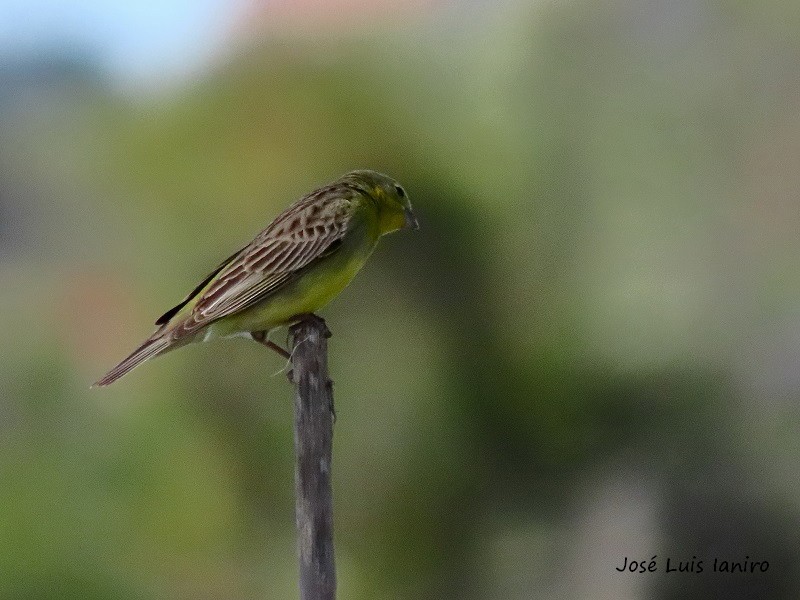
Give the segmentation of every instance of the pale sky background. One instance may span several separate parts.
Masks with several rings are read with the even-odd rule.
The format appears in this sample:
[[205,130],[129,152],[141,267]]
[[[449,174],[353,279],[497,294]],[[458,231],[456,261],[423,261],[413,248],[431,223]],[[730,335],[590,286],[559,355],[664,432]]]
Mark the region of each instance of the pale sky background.
[[185,76],[206,62],[221,46],[229,32],[231,20],[240,3],[235,0],[146,0],[138,2],[98,0],[0,0],[0,62],[19,56],[46,51],[73,49],[78,53],[95,55],[112,75],[121,80],[145,81]]
[[[122,85],[178,82],[201,70],[216,55],[227,48],[233,38],[250,33],[311,31],[317,34],[329,27],[331,31],[341,31],[344,23],[356,30],[364,26],[364,21],[390,27],[405,24],[439,6],[447,5],[451,0],[134,0],[0,0],[0,65],[15,58],[46,53],[70,53],[95,59]],[[468,0],[457,4],[467,6],[481,3]]]

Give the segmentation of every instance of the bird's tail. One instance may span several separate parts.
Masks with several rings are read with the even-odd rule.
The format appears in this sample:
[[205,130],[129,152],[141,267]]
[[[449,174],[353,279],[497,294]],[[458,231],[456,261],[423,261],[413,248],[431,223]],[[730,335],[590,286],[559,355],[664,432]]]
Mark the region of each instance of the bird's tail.
[[168,334],[164,335],[165,332],[159,331],[145,341],[126,358],[111,370],[102,378],[92,385],[92,387],[103,387],[109,385],[127,373],[146,360],[164,351],[175,342]]

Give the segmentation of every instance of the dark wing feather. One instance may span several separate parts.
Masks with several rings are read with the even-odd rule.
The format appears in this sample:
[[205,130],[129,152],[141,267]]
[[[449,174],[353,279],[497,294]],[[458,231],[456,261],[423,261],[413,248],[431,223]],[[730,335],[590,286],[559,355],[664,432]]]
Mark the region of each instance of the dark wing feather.
[[165,324],[205,288],[208,283],[228,264],[242,252],[246,247],[239,250],[224,260],[191,292],[177,305],[165,313],[156,320],[155,324],[160,326]]
[[191,312],[174,333],[179,337],[194,332],[214,321],[241,311],[260,302],[293,280],[301,270],[315,260],[336,250],[346,232],[351,214],[351,203],[359,192],[343,184],[335,184],[304,197],[281,214],[245,248],[234,256],[199,287],[198,291],[206,288],[197,300]]

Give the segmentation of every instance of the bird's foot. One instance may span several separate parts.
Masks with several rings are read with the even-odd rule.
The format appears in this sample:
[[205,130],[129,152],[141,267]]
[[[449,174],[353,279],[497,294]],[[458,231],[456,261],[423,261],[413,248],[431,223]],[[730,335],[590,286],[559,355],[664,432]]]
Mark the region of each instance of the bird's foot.
[[314,322],[318,328],[322,330],[322,333],[325,338],[330,338],[332,335],[328,328],[325,320],[321,317],[312,313],[302,314],[295,317],[293,325],[289,328],[287,340],[287,345],[297,329],[304,323],[310,322]]

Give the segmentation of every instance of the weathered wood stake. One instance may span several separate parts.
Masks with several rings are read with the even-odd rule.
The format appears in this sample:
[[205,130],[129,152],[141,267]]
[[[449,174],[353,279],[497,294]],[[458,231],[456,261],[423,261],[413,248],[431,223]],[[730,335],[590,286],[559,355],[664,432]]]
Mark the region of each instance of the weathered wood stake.
[[296,520],[300,574],[300,600],[335,600],[336,582],[333,537],[333,516],[331,478],[332,443],[334,418],[332,382],[328,376],[327,353],[327,340],[331,335],[323,319],[312,315],[290,327],[292,367],[289,377],[295,388],[295,424],[294,437],[296,456],[295,485],[296,499]]

